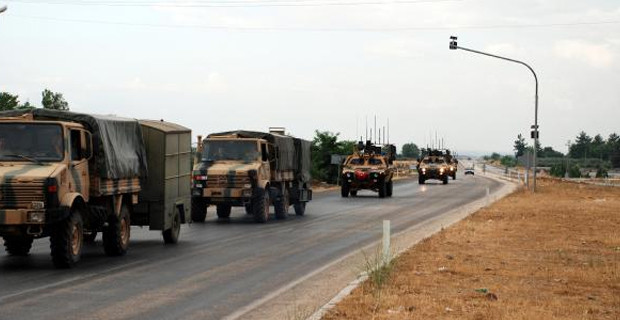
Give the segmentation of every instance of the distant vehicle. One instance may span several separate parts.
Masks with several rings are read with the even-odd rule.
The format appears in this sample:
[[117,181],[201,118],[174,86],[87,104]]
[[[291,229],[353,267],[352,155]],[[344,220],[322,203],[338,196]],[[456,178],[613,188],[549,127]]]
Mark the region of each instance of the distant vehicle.
[[432,179],[441,180],[443,184],[448,184],[448,178],[452,175],[450,172],[450,167],[446,160],[443,156],[438,156],[430,155],[423,158],[419,163],[418,170],[419,184],[425,184],[425,180]]
[[475,174],[474,169],[473,167],[469,168],[465,168],[464,174],[466,175],[470,174],[473,175]]
[[344,163],[341,174],[342,180],[341,193],[341,197],[356,196],[359,190],[367,189],[377,192],[380,198],[391,197],[393,192],[393,162],[395,159],[396,150],[395,145],[377,146],[368,141],[364,144],[360,141],[355,152],[347,157]]

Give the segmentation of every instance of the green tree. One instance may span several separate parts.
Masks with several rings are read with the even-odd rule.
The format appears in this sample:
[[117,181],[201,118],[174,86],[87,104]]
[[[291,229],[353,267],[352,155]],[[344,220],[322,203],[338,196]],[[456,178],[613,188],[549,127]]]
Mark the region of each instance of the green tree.
[[539,152],[538,156],[542,158],[557,158],[564,157],[564,154],[553,149],[552,147],[548,146],[546,147],[545,147]]
[[407,143],[402,146],[402,156],[405,158],[419,158],[420,156],[420,150],[416,144],[414,143]]
[[587,157],[591,147],[592,139],[591,137],[587,135],[584,131],[581,131],[577,137],[575,143],[571,145],[569,154],[571,158],[585,158]]
[[327,131],[320,131],[316,130],[312,143],[312,175],[314,179],[331,183],[335,183],[339,174],[337,165],[331,165],[331,155],[346,155],[351,154],[356,143],[353,141],[338,141],[339,133],[334,133]]
[[60,110],[67,111],[69,110],[68,102],[64,99],[63,94],[59,93],[55,93],[48,89],[44,89],[42,93],[42,104],[43,108],[48,109]]
[[515,156],[518,157],[523,156],[527,147],[527,144],[524,137],[523,138],[522,134],[518,134],[517,139],[516,141],[515,139],[514,146]]
[[17,109],[22,110],[31,110],[37,108],[33,105],[29,103],[31,102],[27,101],[22,104],[20,104],[17,108]]
[[516,158],[512,156],[508,155],[506,155],[502,157],[500,161],[501,165],[508,167],[512,167],[516,166]]
[[0,92],[0,111],[16,109],[19,105],[18,95],[13,95],[7,92]]
[[611,133],[606,142],[607,149],[608,153],[608,157],[611,163],[612,167],[616,168],[620,166],[620,137],[615,133]]

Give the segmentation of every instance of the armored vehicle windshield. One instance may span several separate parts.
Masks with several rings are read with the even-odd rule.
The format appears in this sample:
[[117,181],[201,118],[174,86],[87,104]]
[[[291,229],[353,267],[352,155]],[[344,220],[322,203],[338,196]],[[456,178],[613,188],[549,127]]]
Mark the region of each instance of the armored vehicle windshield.
[[202,161],[212,162],[213,161],[240,161],[249,162],[258,160],[260,155],[257,142],[252,140],[241,140],[238,139],[234,140],[205,140],[202,156]]
[[62,129],[61,125],[52,124],[12,123],[0,123],[0,161],[61,161],[64,157],[64,147]]

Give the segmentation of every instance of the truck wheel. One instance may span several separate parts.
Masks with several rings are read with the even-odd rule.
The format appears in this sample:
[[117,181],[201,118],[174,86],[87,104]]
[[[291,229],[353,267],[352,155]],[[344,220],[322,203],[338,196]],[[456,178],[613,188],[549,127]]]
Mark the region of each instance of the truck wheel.
[[359,191],[356,190],[352,190],[351,189],[350,194],[352,197],[356,197],[357,196],[357,192]]
[[288,194],[285,190],[284,193],[280,195],[280,200],[275,202],[275,213],[276,219],[286,219],[288,214],[288,209],[289,205]]
[[171,228],[168,229],[163,232],[164,243],[169,244],[173,244],[177,243],[179,238],[181,225],[181,218],[179,212],[176,210],[174,210],[174,214],[172,218],[172,224]]
[[419,184],[425,184],[425,180],[423,176],[419,176],[419,180],[418,178]]
[[386,183],[385,181],[381,181],[380,180],[378,189],[379,197],[380,198],[384,198],[386,196],[387,188]]
[[388,197],[392,197],[393,191],[393,181],[391,180],[387,183],[386,190],[386,196]]
[[350,187],[347,183],[343,183],[341,187],[341,197],[343,197],[345,198],[349,196],[350,188]]
[[302,216],[305,214],[306,202],[298,202],[294,204],[294,208],[296,215],[301,216]]
[[252,203],[250,202],[251,203],[247,203],[244,205],[246,214],[251,215],[253,214],[252,207]]
[[53,263],[56,268],[68,268],[73,266],[80,260],[83,243],[83,224],[81,214],[79,210],[74,208],[66,219],[54,225],[51,232],[50,239],[50,246]]
[[263,223],[267,222],[269,213],[269,207],[270,201],[269,192],[261,188],[257,188],[255,194],[252,204],[253,213],[255,221],[259,223]]
[[222,219],[226,219],[230,217],[231,211],[231,205],[229,204],[219,204],[216,206],[216,210],[218,218]]
[[12,237],[6,236],[8,237],[4,237],[4,245],[6,250],[9,255],[16,256],[27,256],[31,248],[33,242],[33,238],[28,236],[18,237]]
[[444,175],[442,180],[443,182],[443,184],[448,184],[448,175]]
[[207,211],[207,205],[203,198],[193,197],[191,200],[191,218],[193,222],[204,222],[206,218]]
[[129,211],[126,205],[122,205],[120,215],[119,217],[114,214],[110,215],[108,219],[108,226],[103,229],[103,244],[105,253],[110,256],[121,256],[127,253],[130,236],[130,220]]
[[456,178],[456,173],[457,172],[453,173],[452,178],[454,181]]

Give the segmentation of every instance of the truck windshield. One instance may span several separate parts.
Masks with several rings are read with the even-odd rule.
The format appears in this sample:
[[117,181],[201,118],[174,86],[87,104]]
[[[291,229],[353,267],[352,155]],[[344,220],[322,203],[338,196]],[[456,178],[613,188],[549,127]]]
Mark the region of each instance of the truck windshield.
[[202,157],[202,161],[209,161],[228,160],[249,162],[258,160],[260,153],[259,154],[257,143],[254,141],[230,140],[224,141],[205,141]]
[[36,162],[43,161],[61,161],[64,157],[64,147],[62,129],[60,125],[53,124],[11,123],[0,123],[0,161],[32,161]]

